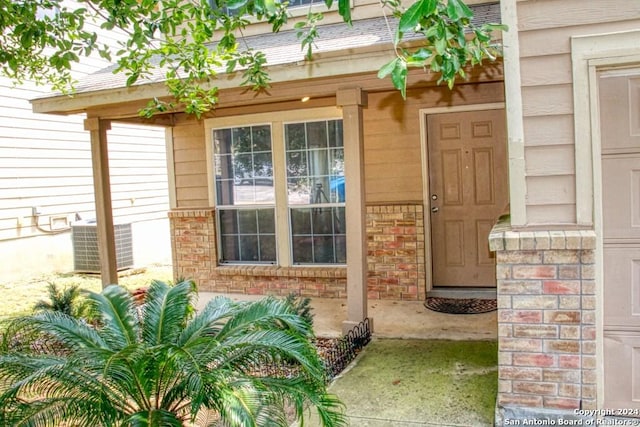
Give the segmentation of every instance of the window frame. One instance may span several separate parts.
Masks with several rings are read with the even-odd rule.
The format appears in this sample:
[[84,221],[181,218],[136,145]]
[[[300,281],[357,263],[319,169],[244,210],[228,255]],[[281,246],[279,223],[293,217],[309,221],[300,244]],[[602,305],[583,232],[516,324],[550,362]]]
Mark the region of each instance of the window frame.
[[[292,237],[288,198],[286,162],[285,124],[299,122],[329,120],[344,120],[341,110],[337,107],[321,107],[306,109],[252,114],[213,118],[204,120],[208,186],[208,195],[209,205],[215,208],[217,219],[218,211],[216,196],[216,190],[213,131],[219,129],[267,124],[271,126],[273,173],[275,204],[276,265],[280,267],[339,267],[347,264],[293,264]],[[256,263],[233,262],[228,264],[237,265],[265,265]],[[216,225],[216,238],[219,239],[220,229]],[[220,247],[218,240],[217,245],[218,251]],[[294,205],[300,207],[305,205]]]

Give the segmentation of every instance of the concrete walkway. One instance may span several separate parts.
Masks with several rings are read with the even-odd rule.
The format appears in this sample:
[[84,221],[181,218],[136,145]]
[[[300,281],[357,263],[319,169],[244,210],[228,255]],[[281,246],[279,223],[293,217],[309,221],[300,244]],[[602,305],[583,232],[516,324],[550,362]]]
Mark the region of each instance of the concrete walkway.
[[[448,426],[491,426],[497,386],[497,312],[474,315],[453,315],[434,312],[426,309],[420,301],[390,301],[368,300],[369,317],[373,319],[374,339],[345,371],[332,382],[329,389],[345,403],[351,426],[376,427]],[[316,335],[322,337],[341,336],[342,321],[346,318],[346,300],[314,298],[312,302]],[[200,293],[199,307],[217,294]],[[258,299],[262,296],[226,295],[236,300]],[[310,426],[318,426],[317,421],[311,421]]]
[[[497,340],[497,317],[495,312],[473,315],[456,315],[439,313],[426,309],[421,301],[402,301],[368,300],[368,315],[373,321],[374,336],[378,338],[429,339],[458,340]],[[318,337],[336,337],[341,335],[342,323],[346,318],[346,300],[322,298],[313,298],[311,304],[314,316],[314,328]],[[203,292],[199,294],[198,308],[202,307],[212,298],[220,294]],[[255,300],[264,297],[255,295],[225,294],[233,300]]]
[[495,341],[461,341],[376,338],[369,344],[352,365],[330,385],[329,390],[336,395],[345,403],[350,425],[375,427],[390,426],[492,426],[494,417],[494,410],[497,388],[497,345]]

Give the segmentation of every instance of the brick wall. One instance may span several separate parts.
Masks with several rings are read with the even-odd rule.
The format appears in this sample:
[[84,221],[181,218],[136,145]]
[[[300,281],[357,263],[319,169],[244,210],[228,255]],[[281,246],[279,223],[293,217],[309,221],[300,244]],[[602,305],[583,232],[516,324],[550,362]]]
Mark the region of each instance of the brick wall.
[[213,268],[217,257],[215,226],[215,211],[208,209],[201,209],[197,210],[169,211],[173,267],[176,278],[187,278],[195,280],[199,284],[207,281]]
[[[285,295],[295,291],[301,295],[336,298],[346,298],[346,267],[312,267],[306,266],[284,267],[265,265],[217,265],[215,214],[214,209],[171,210],[170,217],[174,274],[178,277],[193,278],[202,291],[233,293]],[[421,205],[395,205],[391,206],[367,206],[367,227],[369,278],[368,285],[370,299],[405,299],[416,300],[425,298],[424,247],[424,229]]]
[[594,260],[595,234],[590,231],[552,231],[516,232],[509,230],[508,224],[498,224],[490,235],[490,248],[496,252],[497,270],[499,365],[499,383],[498,406],[506,405],[573,410],[573,409],[596,409],[596,372],[595,277]]
[[372,299],[415,300],[424,300],[426,296],[425,283],[425,251],[423,211],[423,205],[376,205],[367,207],[366,224],[368,244],[368,297]]

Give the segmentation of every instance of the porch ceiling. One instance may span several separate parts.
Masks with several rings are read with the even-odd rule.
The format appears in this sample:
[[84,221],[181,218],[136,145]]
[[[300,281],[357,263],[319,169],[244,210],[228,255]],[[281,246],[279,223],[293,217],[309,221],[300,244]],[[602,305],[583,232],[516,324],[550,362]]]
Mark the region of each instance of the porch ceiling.
[[[257,35],[243,38],[248,46],[265,54],[272,84],[326,78],[338,79],[342,76],[374,73],[395,56],[392,40],[396,24],[394,20],[380,17],[354,21],[351,27],[344,23],[325,25],[320,28],[320,38],[315,42],[313,60],[307,61],[294,30]],[[33,111],[37,113],[62,114],[73,114],[108,105],[139,102],[154,98],[164,98],[169,96],[164,83],[165,69],[155,68],[152,75],[132,86],[126,87],[126,74],[114,74],[115,64],[83,78],[76,87],[76,92],[72,97],[58,94],[32,100]],[[476,24],[499,21],[499,7],[495,4],[473,5]],[[241,73],[226,74],[223,68],[211,84],[222,90],[239,87],[242,78]]]

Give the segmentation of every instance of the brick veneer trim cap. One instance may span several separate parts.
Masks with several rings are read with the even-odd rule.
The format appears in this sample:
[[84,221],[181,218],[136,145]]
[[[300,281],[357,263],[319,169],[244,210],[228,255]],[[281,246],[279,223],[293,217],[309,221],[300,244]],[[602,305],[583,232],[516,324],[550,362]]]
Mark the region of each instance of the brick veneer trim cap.
[[514,231],[510,228],[509,216],[502,216],[493,228],[489,236],[490,251],[531,250],[548,250],[553,249],[588,250],[595,249],[596,239],[596,233],[592,230],[568,230]]

